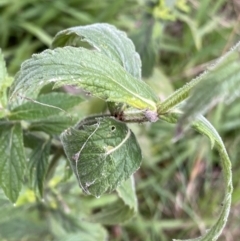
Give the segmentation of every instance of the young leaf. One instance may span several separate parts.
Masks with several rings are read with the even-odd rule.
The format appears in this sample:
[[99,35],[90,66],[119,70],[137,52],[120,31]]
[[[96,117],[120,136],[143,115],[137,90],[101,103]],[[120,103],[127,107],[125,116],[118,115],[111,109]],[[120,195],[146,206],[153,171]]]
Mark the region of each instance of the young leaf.
[[[211,229],[207,231],[204,235],[200,237],[195,239],[181,240],[174,240],[177,241],[215,241],[217,240],[226,224],[228,217],[230,209],[233,189],[232,184],[232,179],[231,162],[229,158],[226,150],[221,138],[213,126],[202,116],[198,116],[197,120],[193,122],[192,127],[202,134],[207,136],[210,140],[212,145],[216,144],[215,145],[218,151],[221,158],[223,174],[224,174],[225,194],[223,205],[221,212],[219,217]],[[167,122],[176,123],[179,117],[177,114],[172,113],[163,117]]]
[[52,142],[49,141],[40,143],[39,144],[32,152],[28,164],[28,170],[30,181],[32,187],[39,192],[40,196],[42,196],[43,192],[43,185],[45,177],[47,171],[49,154],[50,152],[50,147],[51,143]]
[[135,191],[134,177],[132,176],[120,186],[116,189],[121,200],[118,200],[105,208],[99,212],[95,214],[94,214],[90,217],[90,221],[91,221],[104,224],[108,224],[110,225],[122,223],[133,217],[136,214],[137,210],[137,199]]
[[139,109],[147,109],[155,111],[158,98],[147,84],[134,78],[129,73],[125,71],[121,65],[98,52],[82,48],[67,47],[51,50],[47,50],[37,55],[33,55],[33,57],[23,63],[20,73],[17,77],[13,89],[13,95],[21,91],[25,96],[34,91],[36,91],[48,83],[53,82],[55,83],[55,87],[58,87],[69,84],[81,87],[94,95],[107,101],[125,103]]
[[220,102],[232,102],[235,98],[240,97],[240,68],[239,61],[240,41],[232,50],[219,59],[215,65],[198,78],[200,83],[193,89],[189,98],[183,108],[184,113],[180,121],[183,123],[188,119],[191,119],[195,117],[199,114],[203,114],[211,107],[216,104]]
[[44,119],[50,116],[56,115],[60,112],[62,111],[66,111],[70,109],[78,104],[83,101],[83,98],[79,96],[67,94],[66,93],[52,92],[54,93],[44,94],[46,95],[41,95],[33,102],[30,101],[23,104],[13,109],[9,114],[9,119],[14,120],[37,120]]
[[187,98],[189,97],[190,92],[201,80],[200,78],[196,78],[177,90],[173,93],[167,98],[163,101],[158,103],[157,106],[157,112],[159,115],[167,113],[170,110],[174,108],[183,101]]
[[22,132],[20,124],[8,124],[0,123],[0,157],[1,155],[0,162],[0,185],[4,191],[5,195],[13,202],[16,202],[17,198],[21,189],[22,178],[24,173],[25,165],[25,157],[24,152]]
[[113,26],[105,23],[99,23],[90,25],[74,27],[61,31],[57,34],[53,40],[52,45],[55,49],[56,47],[71,46],[81,46],[86,42],[103,54],[122,65],[127,72],[137,79],[141,79],[141,61],[139,56],[135,49],[135,47],[131,40],[127,37],[125,32],[119,30]]
[[[59,32],[55,37],[52,44],[53,47],[74,46],[80,46],[85,47],[86,43],[87,43],[102,54],[108,57],[112,60],[117,62],[122,65],[125,70],[137,79],[141,80],[141,61],[138,53],[136,52],[135,47],[131,40],[127,37],[125,32],[120,31],[113,26],[108,24],[102,23],[99,23],[90,25],[74,27]],[[124,104],[116,103],[112,102],[108,102],[108,107],[112,115],[118,114],[120,112],[125,108]]]
[[96,124],[88,125],[83,125],[80,130],[72,128],[65,131],[61,136],[61,140],[66,154],[71,164],[71,166],[76,176],[80,186],[85,193],[94,195],[94,196],[98,197],[103,193],[107,191],[112,191],[124,181],[130,177],[139,167],[142,159],[140,148],[133,133],[131,131],[126,125],[111,118],[103,118],[105,119],[98,118]]

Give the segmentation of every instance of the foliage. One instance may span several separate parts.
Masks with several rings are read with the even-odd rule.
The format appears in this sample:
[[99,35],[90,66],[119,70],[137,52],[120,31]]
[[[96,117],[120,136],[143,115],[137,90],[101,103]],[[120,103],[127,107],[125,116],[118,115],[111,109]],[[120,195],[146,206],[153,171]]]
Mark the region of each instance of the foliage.
[[[13,83],[6,70],[3,55],[1,55],[1,158],[1,186],[5,195],[18,206],[14,209],[1,193],[2,211],[3,215],[0,224],[6,232],[0,232],[1,237],[10,240],[37,240],[36,235],[48,240],[78,240],[80,236],[85,240],[106,240],[107,233],[102,225],[114,225],[108,232],[114,240],[129,240],[135,237],[141,240],[166,240],[170,238],[197,237],[196,226],[201,230],[202,240],[216,240],[226,223],[231,201],[232,185],[229,159],[220,137],[209,122],[200,115],[210,109],[213,105],[231,97],[231,101],[238,97],[238,50],[237,46],[200,77],[173,93],[172,85],[163,72],[153,68],[156,61],[162,61],[162,67],[172,75],[188,78],[190,74],[185,70],[217,55],[220,51],[210,52],[202,47],[207,38],[213,39],[218,21],[214,17],[224,4],[218,0],[209,13],[215,19],[209,24],[203,14],[210,1],[204,1],[197,7],[198,13],[196,17],[190,18],[190,10],[185,1],[176,1],[176,6],[167,1],[153,1],[145,7],[138,35],[130,34],[143,61],[143,76],[148,76],[153,72],[152,81],[149,85],[141,80],[141,62],[132,43],[123,32],[110,25],[104,24],[96,24],[62,30],[55,37],[52,44],[53,49],[44,51],[24,62]],[[171,140],[174,128],[161,120],[172,123],[177,123],[176,139],[182,136],[186,123],[209,138],[220,154],[225,182],[225,194],[221,213],[215,225],[212,218],[202,220],[200,215],[208,209],[211,202],[211,210],[215,210],[221,196],[216,193],[212,194],[209,182],[212,178],[202,177],[206,184],[204,189],[209,195],[202,195],[192,185],[198,183],[196,178],[205,173],[198,167],[208,160],[216,161],[215,151],[212,155],[198,134],[181,140],[173,146]],[[230,152],[239,144],[238,139],[234,142],[232,133],[238,126],[238,101],[234,101],[227,112],[222,104],[208,116],[220,131]],[[171,25],[178,18],[186,28],[183,32],[183,44],[174,42],[174,38],[161,33],[171,33]],[[171,51],[174,59],[179,64],[165,66],[166,51]],[[72,84],[81,88],[88,93],[86,97],[81,91],[75,96],[72,92],[76,90],[65,85]],[[125,123],[153,121],[150,128],[146,125],[136,126]],[[137,182],[136,191],[132,174],[139,166],[143,155],[144,160],[140,170],[134,175]],[[179,61],[182,57],[194,51],[194,56],[189,60]],[[206,234],[203,222],[214,227]],[[146,35],[151,39],[147,48],[141,48],[141,44],[146,44]],[[159,101],[157,96],[158,94],[170,96],[163,101]],[[135,218],[120,228],[118,224],[132,218],[135,214]],[[103,101],[89,100],[89,95],[100,97]],[[102,197],[96,200],[82,194],[85,193]],[[232,157],[233,167],[237,166],[237,153]],[[6,227],[11,226],[16,227],[17,232],[10,233]],[[219,194],[223,192],[223,185],[217,181]],[[233,204],[237,201],[238,193],[233,191]],[[172,220],[166,221],[172,206]],[[194,207],[198,197],[200,212]],[[218,38],[219,46],[223,46],[225,40]],[[171,190],[177,190],[178,203]],[[115,228],[123,231],[122,235],[115,234]],[[210,93],[208,83],[209,79],[213,80]],[[91,111],[96,102],[99,109]],[[116,193],[101,194],[116,189]],[[11,62],[8,69],[14,73]],[[88,221],[102,223],[89,225]],[[193,45],[189,46],[189,39],[193,39]],[[63,146],[69,161],[64,157]],[[11,86],[11,98],[9,99],[9,86]],[[98,115],[87,117],[90,112]],[[178,230],[168,233],[169,228]],[[186,199],[182,198],[183,193],[187,193]],[[217,164],[210,162],[210,168]],[[233,178],[234,187],[238,184]],[[208,210],[205,216],[211,217]],[[185,212],[179,213],[179,207]],[[49,225],[42,223],[46,219]],[[159,60],[158,51],[162,52]],[[75,178],[72,174],[71,167],[75,174]],[[230,30],[222,28],[222,32]],[[77,181],[82,189],[77,187]],[[206,172],[213,173],[214,169]],[[196,196],[190,196],[194,192]]]

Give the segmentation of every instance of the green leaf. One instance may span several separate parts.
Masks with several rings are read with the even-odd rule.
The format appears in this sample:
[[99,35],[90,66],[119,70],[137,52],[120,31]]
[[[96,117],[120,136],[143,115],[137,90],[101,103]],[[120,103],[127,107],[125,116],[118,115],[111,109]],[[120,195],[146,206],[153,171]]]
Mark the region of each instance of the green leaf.
[[82,48],[76,48],[68,46],[63,48],[58,48],[54,50],[47,50],[37,55],[33,55],[33,57],[23,63],[20,73],[17,77],[13,89],[13,95],[19,92],[25,95],[38,90],[45,85],[51,82],[55,82],[55,87],[58,87],[69,84],[78,86],[98,97],[108,101],[124,103],[139,109],[147,109],[155,111],[158,98],[147,84],[134,78],[129,73],[125,71],[121,65],[98,52]]
[[44,142],[45,139],[42,138],[46,138],[46,136],[42,136],[35,134],[37,133],[28,132],[30,131],[26,131],[24,132],[23,133],[23,137],[24,147],[27,148],[31,149],[35,149],[38,144]]
[[83,46],[86,42],[103,54],[122,65],[126,71],[136,78],[141,80],[141,61],[139,56],[135,49],[135,47],[131,40],[127,37],[126,33],[117,29],[113,26],[105,23],[99,23],[90,25],[74,27],[61,31],[56,35],[53,41],[52,45],[55,49],[57,47],[70,46]]
[[121,199],[119,199],[106,207],[104,209],[90,217],[90,221],[91,221],[108,225],[110,225],[122,223],[133,217],[136,213],[138,208],[137,207],[137,199],[135,191],[134,177],[132,176],[120,186],[117,189],[118,194]]
[[44,94],[46,95],[41,95],[35,100],[27,102],[13,109],[9,115],[9,119],[14,120],[35,120],[47,118],[47,117],[55,115],[61,112],[66,111],[72,108],[83,101],[83,98],[79,96],[67,94],[66,93],[52,92],[54,93]]
[[31,122],[28,128],[31,131],[41,131],[51,135],[60,135],[64,130],[70,126],[74,125],[77,121],[75,118],[70,118],[69,116],[59,115],[55,115],[47,118],[42,119],[34,121]]
[[28,164],[28,171],[29,175],[30,183],[33,189],[38,190],[38,191],[41,197],[43,194],[43,186],[45,178],[45,176],[47,172],[48,164],[49,164],[48,160],[50,152],[51,141],[49,140],[50,141],[39,143],[37,147],[32,151]]
[[72,240],[93,241],[98,240],[103,241],[107,240],[107,233],[105,229],[100,225],[98,224],[90,223],[75,217],[69,214],[66,214],[62,209],[50,209],[49,211],[48,220],[50,227],[51,231],[56,238],[55,240],[57,241],[62,240],[66,241],[67,240]]
[[[52,44],[53,47],[74,46],[79,46],[86,47],[87,43],[102,54],[108,57],[112,60],[118,62],[130,74],[137,79],[141,80],[141,60],[138,53],[136,52],[135,47],[131,40],[127,37],[125,32],[120,31],[113,26],[105,23],[98,23],[90,25],[74,27],[59,32],[55,37]],[[116,115],[122,111],[126,107],[122,104],[109,102],[108,107],[112,115]]]
[[117,189],[118,194],[120,197],[128,207],[132,209],[133,209],[136,213],[138,209],[137,196],[136,198],[135,186],[134,177],[132,176],[120,186]]
[[25,159],[23,143],[22,130],[20,124],[8,124],[0,123],[0,155],[1,159],[0,160],[0,185],[4,191],[5,195],[13,202],[16,202],[18,196],[21,189],[22,178],[24,174],[25,164]]
[[215,65],[210,67],[210,69],[196,79],[199,80],[199,84],[193,88],[190,96],[183,108],[184,113],[182,117],[181,122],[183,123],[187,120],[194,118],[199,114],[203,114],[204,113],[219,102],[223,102],[228,103],[234,100],[235,98],[240,97],[240,70],[239,59],[240,41],[233,49],[218,60]]
[[[231,162],[229,158],[226,150],[221,138],[213,126],[202,116],[198,116],[197,120],[192,123],[192,127],[202,134],[207,136],[210,140],[212,145],[214,144],[221,158],[223,174],[224,174],[225,194],[224,199],[222,203],[223,204],[221,212],[219,217],[211,229],[207,231],[204,235],[200,237],[195,239],[181,240],[174,240],[177,241],[215,241],[217,240],[226,224],[228,217],[231,205],[233,187],[232,184],[232,177]],[[167,122],[176,123],[179,118],[179,114],[173,113],[163,117]]]
[[83,125],[80,130],[70,128],[61,135],[61,139],[63,146],[80,186],[85,193],[94,195],[94,196],[98,197],[103,193],[107,191],[112,191],[124,181],[130,177],[140,166],[142,157],[140,148],[133,133],[131,131],[126,125],[111,118],[97,118],[95,124],[89,125]]
[[107,237],[107,233],[105,229],[101,226],[97,224],[89,223],[81,221],[80,226],[80,231],[66,234],[58,238],[54,239],[54,241],[97,241],[104,241],[108,240]]
[[13,79],[9,77],[7,71],[5,62],[3,54],[0,48],[0,118],[5,115],[3,110],[3,113],[1,113],[4,106],[5,107],[7,104],[7,89],[11,84],[13,80]]

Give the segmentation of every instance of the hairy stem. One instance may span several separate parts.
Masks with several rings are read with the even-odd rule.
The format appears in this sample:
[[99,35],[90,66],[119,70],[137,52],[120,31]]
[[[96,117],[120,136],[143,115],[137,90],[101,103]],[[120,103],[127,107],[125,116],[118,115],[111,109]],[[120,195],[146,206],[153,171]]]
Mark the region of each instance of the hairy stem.
[[189,96],[191,89],[195,86],[201,81],[202,77],[205,73],[203,73],[203,74],[186,84],[181,88],[176,91],[165,100],[163,102],[159,102],[157,105],[157,112],[159,115],[165,113],[173,107],[175,106],[184,100]]

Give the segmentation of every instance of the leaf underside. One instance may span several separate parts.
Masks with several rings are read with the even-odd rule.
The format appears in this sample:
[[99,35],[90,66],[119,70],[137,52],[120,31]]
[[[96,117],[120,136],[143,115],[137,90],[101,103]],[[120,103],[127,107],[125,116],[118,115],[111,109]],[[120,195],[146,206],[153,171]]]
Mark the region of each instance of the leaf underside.
[[0,185],[4,191],[5,195],[13,202],[16,202],[18,196],[21,189],[22,181],[23,176],[25,167],[25,156],[24,152],[22,132],[20,124],[0,124],[0,144],[1,142],[0,151]]
[[9,119],[14,120],[39,120],[48,118],[48,117],[56,115],[60,113],[68,110],[72,108],[83,101],[83,98],[80,96],[72,95],[65,93],[56,92],[52,92],[52,93],[41,95],[33,102],[29,101],[23,104],[18,106],[11,111],[9,115]]
[[96,124],[88,125],[83,125],[80,130],[72,128],[65,131],[61,136],[61,140],[66,154],[70,162],[72,168],[78,180],[80,186],[85,193],[98,197],[106,191],[110,192],[116,189],[124,181],[130,177],[140,166],[142,157],[140,148],[133,133],[131,131],[126,125],[111,118],[100,119],[102,118],[96,120]]
[[89,44],[97,50],[108,57],[112,60],[117,62],[122,65],[127,72],[137,79],[141,79],[141,61],[138,53],[136,52],[134,44],[132,42],[127,36],[125,32],[119,30],[113,26],[105,23],[98,23],[85,26],[81,26],[69,28],[59,32],[54,38],[52,45],[53,48],[67,46],[82,46],[84,42]]
[[12,88],[13,95],[19,93],[26,96],[37,91],[47,84],[53,82],[55,88],[65,85],[75,85],[94,95],[107,101],[124,103],[139,109],[145,109],[156,110],[156,103],[158,102],[158,98],[147,84],[134,78],[134,77],[124,70],[124,69],[121,65],[105,56],[97,51],[93,51],[86,49],[67,46],[62,48],[57,48],[53,50],[47,50],[39,54],[33,55],[31,59],[25,61],[22,65],[20,73],[16,77],[13,89]]
[[70,118],[69,116],[59,115],[53,115],[55,116],[50,116],[50,117],[32,121],[31,122],[29,126],[29,130],[32,131],[41,131],[51,135],[59,135],[70,126],[74,125],[77,121],[77,119],[75,118]]
[[[204,235],[200,237],[195,239],[181,240],[173,240],[176,241],[216,241],[222,232],[222,231],[226,224],[228,217],[230,209],[233,189],[232,184],[232,179],[231,162],[229,158],[226,150],[221,138],[213,126],[202,116],[198,116],[198,118],[192,123],[192,127],[202,134],[206,136],[210,139],[212,146],[215,145],[215,147],[219,153],[221,160],[223,173],[224,175],[225,193],[222,210],[217,220],[210,230],[207,231]],[[181,115],[173,113],[164,116],[163,119],[171,123],[177,123]]]

